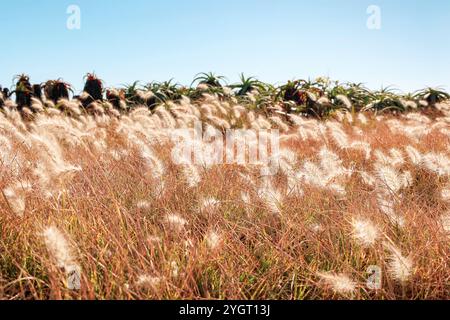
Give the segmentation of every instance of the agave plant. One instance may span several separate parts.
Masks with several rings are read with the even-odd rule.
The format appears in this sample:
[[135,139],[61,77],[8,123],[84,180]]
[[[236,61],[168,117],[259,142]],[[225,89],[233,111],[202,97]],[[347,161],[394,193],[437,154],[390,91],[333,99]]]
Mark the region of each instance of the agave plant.
[[[363,107],[367,105],[371,100],[370,95],[370,91],[361,83],[350,83],[340,84],[338,81],[334,82],[332,88],[331,86],[326,89],[326,95],[330,101],[336,108],[343,107],[347,109],[350,107],[352,113],[359,111]],[[343,101],[343,97],[352,105],[350,106],[346,105]]]
[[221,83],[226,81],[226,78],[223,76],[213,74],[215,73],[209,72],[211,73],[200,73],[196,75],[196,77],[191,84],[191,86],[195,84],[195,83],[199,84],[203,84],[212,87],[220,88],[224,85]]
[[155,81],[145,86],[142,86],[138,83],[141,81],[136,81],[131,84],[121,85],[124,87],[118,90],[108,90],[107,93],[108,100],[113,103],[114,106],[120,105],[120,101],[126,102],[126,104],[132,106],[141,105],[145,105],[150,108],[152,108],[163,101],[160,94],[155,94],[156,89],[157,90]]
[[426,100],[429,105],[433,106],[437,104],[450,99],[450,95],[441,88],[440,87],[436,88],[433,88],[429,87],[415,93],[414,97],[417,99],[422,100]]
[[125,88],[121,89],[124,93],[124,98],[125,98],[127,102],[134,103],[138,103],[140,102],[138,94],[139,88],[139,81],[136,81],[131,84],[127,84],[122,86]]
[[267,113],[272,109],[279,109],[276,107],[277,103],[277,88],[270,84],[259,82],[257,90],[254,90],[249,94],[240,97],[240,100],[242,100],[254,109],[258,109],[262,110]]
[[116,109],[121,109],[126,106],[126,91],[123,89],[112,89],[112,88],[106,90],[106,97],[107,101],[113,105]]
[[154,96],[152,106],[154,106],[157,104],[163,103],[170,100],[177,100],[181,99],[181,97],[189,92],[189,89],[178,84],[173,82],[173,78],[168,81],[160,82],[152,82],[146,85],[145,88],[153,93]]
[[0,86],[0,107],[1,109],[4,105],[4,100],[7,98],[4,98],[3,93],[3,89],[1,85]]
[[19,75],[15,76],[13,82],[16,81],[16,86],[15,90],[10,94],[16,94],[16,103],[18,108],[21,109],[26,106],[30,106],[31,104],[31,100],[33,92],[33,90],[28,76],[24,74]]
[[33,96],[38,99],[41,100],[42,98],[42,88],[40,84],[34,84],[32,88],[33,88]]
[[182,97],[181,96],[180,90],[184,90],[184,87],[182,87],[177,83],[173,83],[173,79],[168,80],[170,81],[166,81],[159,83],[159,91],[165,93],[163,94],[171,100],[176,100]]
[[[182,88],[182,94],[191,98],[192,99],[198,99],[202,97],[204,93],[213,94],[217,95],[219,99],[224,99],[227,95],[225,88],[226,82],[226,77],[218,75],[211,73],[201,73],[196,75],[196,77],[191,84],[190,88]],[[196,84],[195,88],[192,87]]]
[[363,83],[347,83],[346,86],[347,91],[346,94],[348,98],[349,98],[353,105],[359,108],[366,105],[370,102],[370,90],[365,87]]
[[318,83],[301,79],[300,80],[290,81],[286,84],[279,87],[278,90],[278,97],[281,97],[284,107],[287,112],[300,112],[317,116],[323,116],[327,107],[317,102],[320,97],[324,96],[325,93]]
[[73,92],[71,85],[61,80],[62,79],[58,79],[56,80],[50,80],[43,84],[42,87],[44,91],[44,94],[47,99],[52,101],[56,104],[61,99],[68,99],[69,97],[69,91]]
[[9,98],[10,95],[9,90],[8,88],[2,88],[4,89],[0,89],[3,95],[3,99],[5,100]]
[[83,99],[83,104],[85,107],[95,101],[103,101],[103,81],[96,76],[95,73],[89,73],[84,77],[85,83],[85,85],[83,90],[87,95],[87,97]]
[[400,112],[405,111],[405,106],[400,96],[395,93],[396,90],[389,86],[381,88],[382,89],[378,91],[372,92],[368,95],[370,100],[370,101],[366,106],[361,109],[361,111],[365,111],[372,110],[376,112],[382,112],[391,111]]
[[0,86],[0,107],[2,107],[3,106],[5,101],[9,98],[9,90],[6,88],[2,88],[1,84]]
[[237,83],[230,86],[230,88],[234,89],[238,89],[236,95],[240,97],[244,96],[253,91],[257,91],[265,88],[264,87],[264,86],[260,81],[253,77],[250,77],[246,78],[243,73],[240,76],[240,83]]

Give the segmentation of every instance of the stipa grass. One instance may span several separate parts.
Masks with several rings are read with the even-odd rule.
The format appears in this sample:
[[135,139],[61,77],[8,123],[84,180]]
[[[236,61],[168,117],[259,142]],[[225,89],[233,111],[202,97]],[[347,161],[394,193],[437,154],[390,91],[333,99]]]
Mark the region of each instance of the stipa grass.
[[[249,110],[241,105],[209,96],[201,103],[192,103],[187,99],[151,112],[146,108],[138,108],[126,115],[109,114],[105,106],[88,115],[69,105],[60,112],[51,112],[36,103],[32,122],[7,106],[0,116],[0,233],[0,298],[5,299],[321,299],[327,298],[380,299],[444,299],[450,294],[449,256],[450,116],[449,106],[441,105],[439,118],[416,113],[378,117],[369,113],[354,116],[349,113],[322,121],[295,116],[280,117]],[[277,154],[270,154],[270,163],[209,163],[207,154],[199,155],[200,163],[172,162],[173,141],[169,137],[174,128],[191,128],[198,119],[206,130],[233,128],[279,128],[281,144]],[[378,266],[382,272],[380,289],[373,290],[366,286],[369,266]],[[68,273],[74,270],[80,273],[80,290],[68,288]],[[198,153],[209,149],[210,145],[203,140],[190,142]]]

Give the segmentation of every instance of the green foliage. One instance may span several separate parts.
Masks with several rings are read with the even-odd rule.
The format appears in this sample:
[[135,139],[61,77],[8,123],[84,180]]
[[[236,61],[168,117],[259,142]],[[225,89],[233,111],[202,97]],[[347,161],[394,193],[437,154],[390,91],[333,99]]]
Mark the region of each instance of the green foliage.
[[[227,85],[225,77],[211,72],[204,72],[196,75],[190,86],[182,86],[172,80],[160,82],[154,81],[142,86],[139,81],[124,86],[117,91],[124,93],[123,96],[117,98],[127,103],[130,108],[140,105],[146,105],[150,108],[186,97],[194,101],[204,99],[206,94],[217,96],[220,100],[232,99],[252,109],[259,109],[268,113],[272,110],[282,110],[287,113],[294,113],[317,117],[326,117],[340,109],[345,109],[353,113],[370,111],[378,113],[389,112],[403,112],[416,108],[433,107],[437,104],[450,99],[450,94],[441,88],[433,88],[429,87],[415,92],[402,94],[390,87],[386,87],[379,90],[370,90],[361,83],[341,83],[325,77],[320,77],[314,80],[308,79],[291,80],[284,84],[276,86],[261,81],[252,76],[248,77],[241,73],[239,83]],[[19,93],[18,101],[22,105],[28,105],[30,102],[26,95],[30,91],[29,78],[25,75],[20,75],[15,78],[16,86],[15,94]],[[89,80],[101,82],[94,74],[89,74],[85,77]]]

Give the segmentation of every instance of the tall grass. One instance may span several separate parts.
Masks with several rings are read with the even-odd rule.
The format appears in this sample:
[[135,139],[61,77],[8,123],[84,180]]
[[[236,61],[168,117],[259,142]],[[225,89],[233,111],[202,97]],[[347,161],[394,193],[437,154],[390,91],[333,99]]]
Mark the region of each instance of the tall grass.
[[[195,103],[185,99],[150,113],[145,107],[123,116],[100,104],[86,113],[74,102],[65,102],[60,113],[35,101],[34,112],[21,115],[7,105],[0,118],[0,299],[209,299],[447,299],[450,292],[449,204],[450,182],[450,107],[441,104],[439,113],[426,115],[418,113],[378,116],[370,113],[340,114],[322,121],[300,117],[268,116],[227,101],[210,96]],[[272,176],[261,176],[261,165],[230,164],[216,165],[173,164],[169,129],[191,127],[196,119],[216,128],[280,128],[281,154],[274,155],[280,169]],[[381,288],[375,291],[366,286],[369,266],[378,266],[382,272]],[[68,274],[75,266],[81,277],[81,290],[68,289]]]

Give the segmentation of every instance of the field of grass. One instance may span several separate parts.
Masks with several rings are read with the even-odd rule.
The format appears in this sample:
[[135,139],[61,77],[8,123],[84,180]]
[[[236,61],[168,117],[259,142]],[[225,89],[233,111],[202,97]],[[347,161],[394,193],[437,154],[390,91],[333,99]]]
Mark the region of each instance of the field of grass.
[[[321,119],[269,109],[253,108],[254,98],[244,101],[206,93],[196,100],[183,98],[175,102],[167,102],[154,108],[140,107],[121,113],[108,104],[92,104],[87,113],[77,101],[60,101],[58,110],[36,99],[30,108],[20,114],[9,100],[0,115],[0,299],[447,299],[450,293],[450,105],[441,102],[433,108],[397,114],[347,111],[336,111]],[[195,151],[204,156],[199,163],[175,164],[173,158],[174,142],[169,138],[175,129],[191,128],[199,120],[204,130],[251,129],[256,131],[278,129],[280,133],[280,152],[270,154],[270,163],[212,164],[207,161],[208,142],[192,141]],[[380,286],[376,290],[367,285],[372,266],[379,268]],[[75,271],[81,275],[80,290],[71,290],[67,275]],[[258,143],[249,139],[249,145]]]

